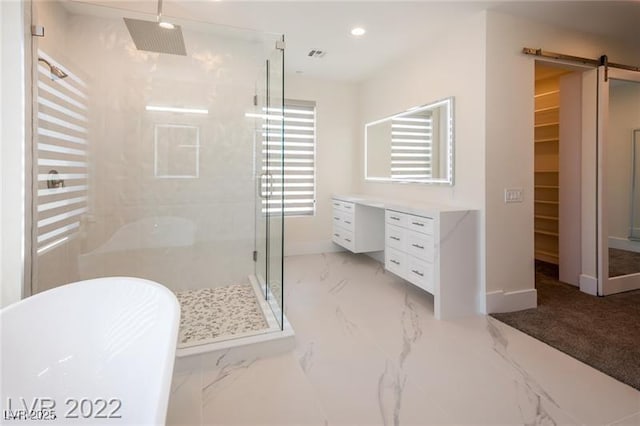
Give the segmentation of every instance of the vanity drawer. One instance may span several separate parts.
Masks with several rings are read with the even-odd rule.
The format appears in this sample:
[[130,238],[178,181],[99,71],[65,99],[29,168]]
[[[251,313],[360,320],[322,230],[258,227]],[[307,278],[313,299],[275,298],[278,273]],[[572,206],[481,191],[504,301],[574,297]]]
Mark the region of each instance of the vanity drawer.
[[434,289],[433,282],[433,265],[432,263],[421,261],[409,255],[406,264],[406,274],[407,280],[421,288],[426,290],[433,294]]
[[397,250],[387,247],[385,250],[385,269],[399,276],[404,278],[406,274],[406,261],[407,255]]
[[405,236],[405,231],[403,228],[387,223],[385,227],[385,243],[386,247],[390,247],[399,250],[404,250]]
[[354,223],[353,214],[348,213],[340,210],[334,209],[333,216],[333,223],[334,227],[336,226],[341,227],[352,232],[354,228]]
[[411,215],[407,215],[407,227],[410,229],[424,234],[431,235],[433,234],[433,219],[419,216]]
[[433,238],[431,235],[427,235],[412,231],[407,230],[405,233],[405,251],[421,260],[433,262]]
[[348,212],[353,212],[355,209],[355,204],[351,202],[344,201],[336,199],[332,199],[332,204],[334,208],[334,212],[337,208],[337,210]]
[[352,232],[340,227],[336,227],[334,226],[333,230],[332,241],[350,250],[354,252],[355,248],[354,236]]
[[385,210],[385,221],[390,224],[398,226],[407,226],[407,215],[402,213],[391,210]]

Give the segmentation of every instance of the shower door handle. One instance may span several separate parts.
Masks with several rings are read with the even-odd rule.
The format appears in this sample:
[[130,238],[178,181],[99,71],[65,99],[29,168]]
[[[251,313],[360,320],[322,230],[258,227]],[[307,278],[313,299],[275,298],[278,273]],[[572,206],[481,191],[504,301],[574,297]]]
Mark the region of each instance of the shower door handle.
[[267,173],[267,196],[270,197],[273,195],[273,175],[269,173]]
[[261,199],[265,199],[268,195],[267,188],[266,190],[268,183],[268,174],[266,173],[261,173],[258,182],[258,190],[259,196]]

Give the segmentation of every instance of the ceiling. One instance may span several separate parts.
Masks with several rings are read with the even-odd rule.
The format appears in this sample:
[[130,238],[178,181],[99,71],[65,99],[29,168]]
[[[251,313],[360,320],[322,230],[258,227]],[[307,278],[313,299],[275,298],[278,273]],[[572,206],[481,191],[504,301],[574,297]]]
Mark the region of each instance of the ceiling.
[[[165,15],[269,32],[284,33],[286,41],[285,65],[287,71],[331,79],[356,81],[366,77],[372,71],[427,42],[429,38],[445,32],[452,23],[485,9],[493,9],[566,28],[612,38],[626,44],[640,44],[640,0],[623,2],[609,1],[420,1],[409,2],[397,1],[261,1],[165,0]],[[116,0],[104,1],[88,0],[92,3],[99,3],[155,14],[156,2],[151,0],[133,2]],[[349,30],[356,26],[366,27],[367,33],[359,38],[352,36]],[[312,58],[306,55],[312,49],[320,49],[327,52],[323,58]]]

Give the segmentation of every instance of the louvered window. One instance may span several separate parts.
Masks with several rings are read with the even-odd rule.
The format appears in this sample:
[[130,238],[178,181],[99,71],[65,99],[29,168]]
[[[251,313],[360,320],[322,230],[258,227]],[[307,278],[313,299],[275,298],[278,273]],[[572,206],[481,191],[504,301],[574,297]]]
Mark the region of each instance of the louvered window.
[[38,57],[65,72],[68,76],[62,79],[54,77],[48,64],[39,60],[37,66],[37,127],[36,131],[37,151],[37,252],[42,253],[65,242],[79,230],[81,217],[87,210],[88,169],[87,162],[87,88],[85,83],[70,70],[45,52],[38,50]]
[[263,173],[262,188],[264,192],[270,191],[270,196],[262,200],[264,213],[280,213],[283,206],[285,215],[289,216],[310,215],[315,215],[315,146],[316,142],[315,131],[316,119],[315,102],[286,100],[283,112],[278,108],[270,108],[262,125],[263,161]]
[[435,154],[433,145],[434,121],[432,111],[413,112],[410,116],[392,118],[391,143],[391,178],[406,179],[420,179],[431,178],[433,174],[432,165],[432,159]]

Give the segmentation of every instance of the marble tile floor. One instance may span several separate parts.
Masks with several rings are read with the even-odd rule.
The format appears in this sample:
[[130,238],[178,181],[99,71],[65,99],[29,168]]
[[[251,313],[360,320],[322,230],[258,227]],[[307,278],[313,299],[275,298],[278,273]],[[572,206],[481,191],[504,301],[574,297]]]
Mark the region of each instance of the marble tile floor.
[[297,345],[295,351],[276,356],[258,357],[245,348],[216,354],[182,358],[176,362],[167,422],[171,424],[266,425],[322,425],[541,424],[640,425],[640,392],[520,332],[489,317],[479,316],[452,321],[436,321],[433,317],[433,298],[384,270],[381,264],[365,256],[342,253],[288,257],[285,262],[285,312],[296,332]]

